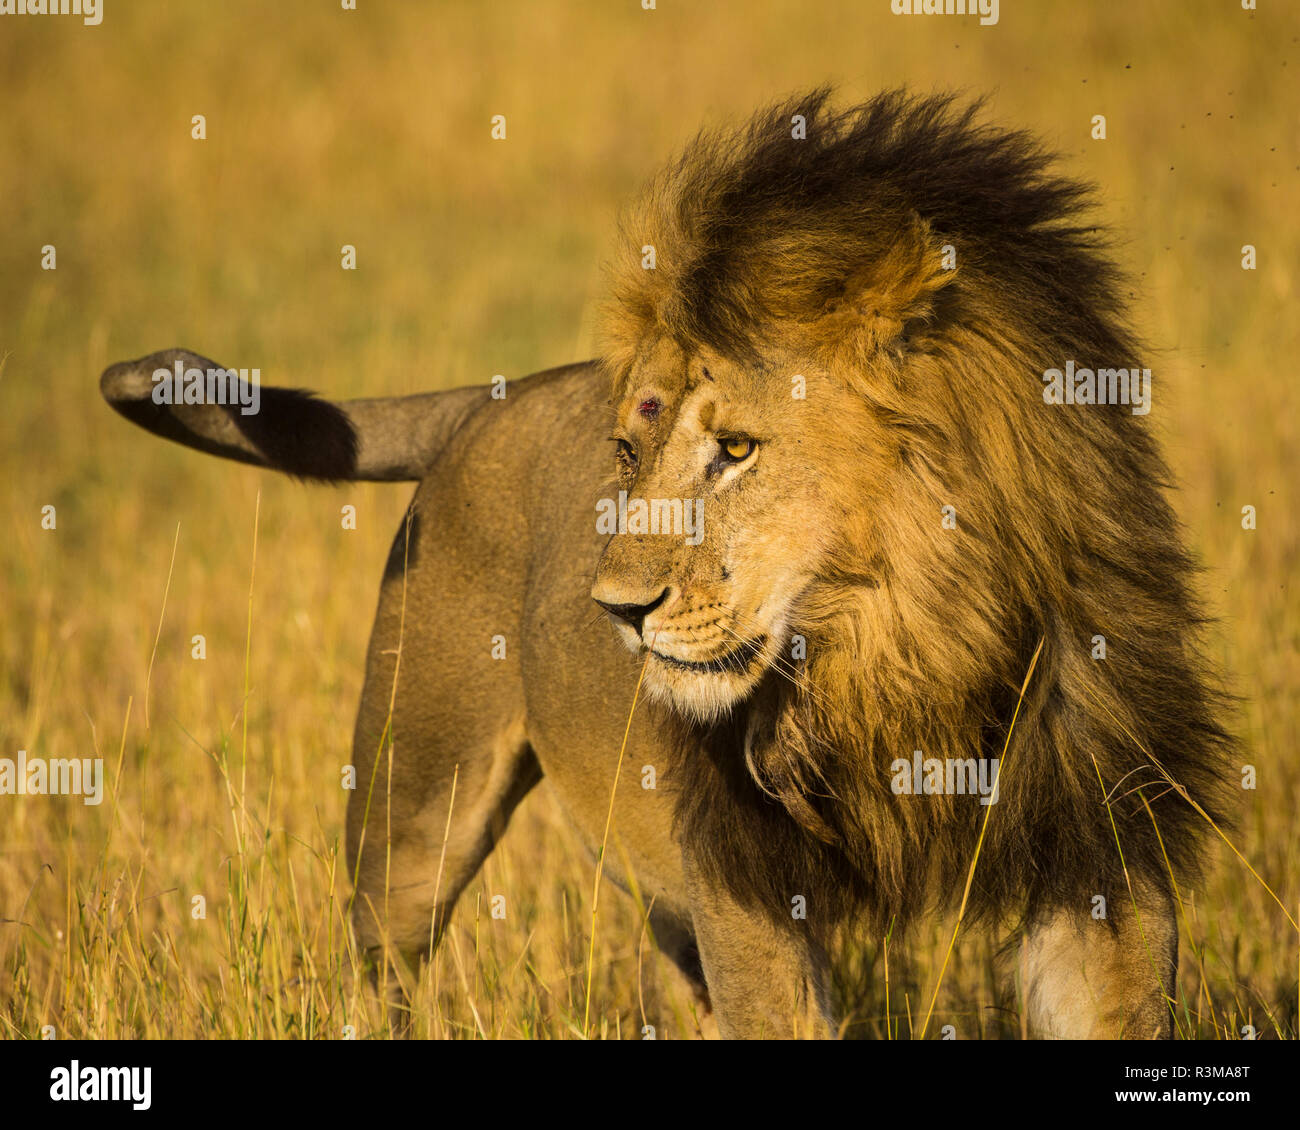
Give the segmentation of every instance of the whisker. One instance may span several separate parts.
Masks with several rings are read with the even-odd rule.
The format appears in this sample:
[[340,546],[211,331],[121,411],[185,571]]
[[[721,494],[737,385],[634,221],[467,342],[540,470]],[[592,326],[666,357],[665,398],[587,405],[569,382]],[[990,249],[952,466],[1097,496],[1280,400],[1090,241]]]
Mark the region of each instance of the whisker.
[[[772,656],[771,661],[773,668],[783,675],[805,695],[829,713],[831,709],[830,704],[808,678],[806,674],[778,653]],[[725,625],[721,625],[722,629],[741,642],[748,642],[737,631]]]

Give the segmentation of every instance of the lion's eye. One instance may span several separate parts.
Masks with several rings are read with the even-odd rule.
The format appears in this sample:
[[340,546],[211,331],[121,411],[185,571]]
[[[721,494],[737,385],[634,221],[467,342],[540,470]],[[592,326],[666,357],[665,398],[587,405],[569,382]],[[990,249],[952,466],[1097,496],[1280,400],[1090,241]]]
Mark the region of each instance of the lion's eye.
[[725,460],[735,463],[743,462],[754,450],[757,444],[753,440],[741,437],[728,437],[719,441]]

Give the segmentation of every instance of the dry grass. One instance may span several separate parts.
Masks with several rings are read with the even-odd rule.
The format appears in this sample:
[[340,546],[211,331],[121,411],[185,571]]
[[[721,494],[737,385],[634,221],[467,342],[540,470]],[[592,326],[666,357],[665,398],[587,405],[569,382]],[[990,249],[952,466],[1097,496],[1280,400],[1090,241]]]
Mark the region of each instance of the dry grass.
[[[699,124],[829,78],[850,98],[891,84],[993,91],[992,116],[1042,133],[1076,173],[1101,183],[1105,220],[1120,232],[1143,328],[1157,348],[1156,412],[1184,486],[1177,504],[1206,563],[1205,592],[1221,621],[1213,642],[1245,700],[1237,723],[1258,776],[1234,842],[1295,918],[1300,897],[1299,608],[1289,588],[1297,566],[1296,357],[1297,17],[1278,3],[1253,16],[1212,1],[1153,5],[1003,4],[1001,24],[889,16],[888,4],[724,2],[641,11],[636,3],[362,4],[357,14],[323,3],[110,3],[102,26],[4,16],[0,269],[0,403],[6,424],[0,479],[8,535],[0,546],[0,756],[105,757],[109,788],[99,808],[69,798],[0,800],[0,1035],[25,1039],[52,1025],[61,1037],[325,1037],[382,1035],[386,1018],[363,1005],[347,929],[340,768],[347,761],[373,593],[408,490],[377,485],[312,490],[133,433],[100,402],[94,380],[107,363],[177,344],[338,396],[406,392],[516,375],[585,354],[597,266],[616,206]],[[419,1035],[566,1038],[583,1034],[594,867],[542,786],[467,894],[422,990]],[[1185,899],[1179,1030],[1186,1037],[1296,1036],[1298,935],[1260,882],[1225,848],[1210,885]],[[587,1033],[599,1037],[690,1034],[694,1021],[630,900],[611,895],[601,901]],[[953,925],[951,918],[904,939],[853,948],[839,972],[853,1036],[905,1038],[920,1031]],[[961,935],[945,974],[928,1035],[951,1023],[961,1037],[1019,1035],[1016,989],[995,990],[992,941]],[[487,121],[506,113],[510,140],[490,142]],[[1242,244],[1259,247],[1259,270],[1238,269]],[[358,247],[359,271],[338,269],[342,244]],[[57,246],[58,271],[40,271],[41,245]],[[359,530],[339,528],[343,503],[358,506]],[[1089,139],[1094,113],[1107,115],[1109,140]],[[195,113],[207,115],[208,141],[189,139]],[[39,528],[44,504],[57,506],[57,532]],[[1258,507],[1259,529],[1241,530],[1244,504]],[[508,918],[489,917],[493,894],[507,895]],[[189,658],[193,634],[206,635],[207,659]],[[257,572],[248,598],[259,490]]]

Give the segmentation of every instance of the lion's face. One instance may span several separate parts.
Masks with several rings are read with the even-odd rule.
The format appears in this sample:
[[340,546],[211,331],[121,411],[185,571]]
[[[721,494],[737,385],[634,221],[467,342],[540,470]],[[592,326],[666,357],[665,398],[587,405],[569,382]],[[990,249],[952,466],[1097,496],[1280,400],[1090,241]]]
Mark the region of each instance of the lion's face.
[[643,349],[615,409],[614,436],[619,489],[626,493],[625,507],[610,499],[606,510],[618,524],[599,563],[593,592],[630,648],[649,657],[644,681],[650,692],[690,716],[716,719],[750,692],[769,668],[793,674],[792,641],[841,540],[862,509],[864,482],[880,475],[883,461],[868,439],[876,430],[862,401],[819,374],[796,367],[791,357],[768,356],[762,366],[743,366],[701,350],[687,351],[663,339]]

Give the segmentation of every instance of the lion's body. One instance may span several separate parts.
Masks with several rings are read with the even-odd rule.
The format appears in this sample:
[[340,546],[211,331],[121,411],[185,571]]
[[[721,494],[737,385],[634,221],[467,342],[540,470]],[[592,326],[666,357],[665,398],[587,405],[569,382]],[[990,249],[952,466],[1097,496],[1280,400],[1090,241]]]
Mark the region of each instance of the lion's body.
[[[978,846],[968,917],[1024,929],[1025,997],[1035,1032],[1063,1037],[1167,1034],[1177,957],[1170,874],[1195,878],[1202,822],[1187,796],[1217,818],[1226,749],[1214,673],[1197,650],[1189,561],[1162,489],[1168,477],[1144,421],[1123,405],[1048,405],[1040,377],[1053,366],[1135,366],[1140,347],[1125,327],[1120,282],[1078,216],[1080,189],[1046,175],[1044,160],[1023,137],[979,129],[943,101],[886,96],[838,117],[817,96],[760,115],[746,133],[697,142],[634,212],[616,271],[601,364],[574,365],[513,383],[502,401],[467,392],[339,407],[286,398],[255,434],[203,409],[146,407],[148,359],[107,372],[104,393],[135,422],[196,447],[320,477],[421,478],[384,578],[354,745],[361,783],[348,812],[349,854],[360,859],[356,927],[369,949],[425,953],[522,796],[544,775],[594,853],[599,850],[625,726],[644,669],[615,803],[615,826],[660,942],[714,1005],[724,1034],[823,1034],[834,1029],[825,998],[826,948],[843,927],[881,931],[960,900]],[[598,501],[628,495],[704,506],[699,535],[597,527]],[[898,763],[914,758],[1000,771],[992,810],[970,795],[900,789]],[[608,609],[624,642],[593,612],[592,597]],[[807,139],[790,135],[792,111],[807,117]],[[609,852],[605,874],[619,879],[623,855]],[[295,436],[272,453],[265,436]]]
[[[592,607],[589,585],[605,539],[595,532],[595,503],[610,479],[602,416],[589,410],[603,395],[604,381],[596,365],[577,365],[512,384],[505,401],[489,401],[471,416],[434,465],[411,502],[410,543],[399,529],[381,593],[355,742],[359,779],[366,783],[380,754],[360,886],[377,900],[383,892],[382,799],[387,793],[384,731],[388,720],[400,634],[401,662],[392,709],[395,874],[387,914],[361,927],[367,943],[378,944],[386,920],[401,949],[427,940],[448,809],[467,840],[452,839],[438,899],[449,910],[492,846],[484,831],[503,825],[513,805],[544,773],[594,853],[600,844],[623,735],[636,686],[637,667]],[[630,737],[616,799],[616,825],[644,893],[671,930],[687,931],[689,921],[678,853],[671,838],[672,798],[667,788],[642,789],[641,767],[668,764],[662,729],[650,723],[643,705]],[[349,812],[349,845],[354,857],[362,842],[364,784]],[[619,853],[609,854],[605,874],[622,880]],[[493,637],[501,637],[505,658],[494,658]]]

